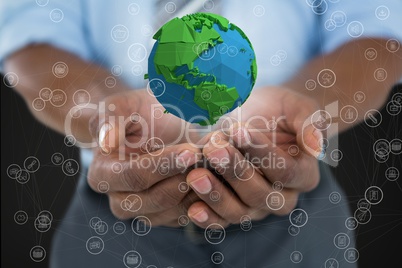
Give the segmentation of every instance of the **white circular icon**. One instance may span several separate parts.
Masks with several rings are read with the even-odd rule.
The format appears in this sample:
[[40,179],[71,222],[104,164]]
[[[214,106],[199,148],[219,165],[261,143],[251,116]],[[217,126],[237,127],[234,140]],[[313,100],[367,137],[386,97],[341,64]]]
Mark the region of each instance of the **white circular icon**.
[[387,112],[391,115],[394,116],[398,115],[401,111],[402,109],[402,105],[398,104],[400,103],[395,102],[392,100],[387,103],[386,108]]
[[212,201],[216,202],[219,201],[221,196],[219,192],[215,190],[213,192],[212,190],[210,194],[209,195],[209,196],[211,200]]
[[365,58],[370,61],[375,60],[377,57],[377,50],[373,48],[367,48],[365,51]]
[[211,256],[211,261],[215,264],[219,264],[223,263],[224,259],[224,257],[223,253],[216,251],[218,252],[214,252]]
[[311,117],[311,122],[314,127],[319,130],[325,130],[329,128],[332,122],[332,118],[330,114],[327,111],[323,110],[319,110],[315,112],[314,113]]
[[21,171],[21,167],[19,165],[15,164],[11,164],[7,169],[7,175],[12,179],[16,179],[18,175],[19,171]]
[[340,116],[342,121],[348,124],[350,124],[356,121],[358,117],[358,112],[356,108],[354,106],[350,105],[347,105],[343,107],[340,112]]
[[331,14],[331,18],[334,22],[335,20],[336,27],[341,27],[345,24],[347,20],[347,16],[346,15],[343,11],[337,10]]
[[307,90],[311,91],[315,89],[316,88],[316,84],[315,80],[311,79],[310,79],[306,81],[305,86]]
[[350,263],[356,263],[359,258],[359,253],[357,249],[353,248],[349,248],[345,250],[344,255],[345,260]]
[[399,170],[397,168],[393,167],[389,167],[386,171],[385,174],[386,178],[390,181],[396,181],[399,177]]
[[289,215],[289,219],[291,224],[297,227],[302,227],[307,223],[308,219],[308,215],[305,210],[299,208],[295,208]]
[[35,220],[34,224],[35,228],[38,232],[46,232],[51,228],[51,224],[52,222],[50,218],[44,214],[42,215],[38,215],[38,216]]
[[165,6],[165,10],[167,13],[171,13],[170,14],[175,12],[176,10],[176,4],[173,2],[169,2],[168,3],[167,2]]
[[105,222],[101,220],[97,222],[96,223],[93,229],[94,229],[97,234],[100,235],[105,235],[108,231],[108,224]]
[[126,211],[135,212],[136,212],[141,209],[142,205],[142,200],[139,195],[133,194],[129,194],[121,203],[121,208]]
[[387,76],[387,71],[383,68],[377,68],[374,72],[374,77],[378,82],[382,82],[386,80]]
[[178,224],[183,227],[188,225],[190,222],[189,218],[187,217],[189,216],[184,215],[180,215],[182,216],[179,216],[178,220]]
[[73,95],[73,101],[75,105],[80,106],[85,106],[90,103],[91,98],[89,92],[83,89],[78,89]]
[[69,176],[73,176],[77,174],[79,171],[79,165],[77,161],[73,159],[68,159],[64,161],[62,165],[62,169],[65,175]]
[[46,104],[44,100],[40,98],[35,98],[32,102],[32,106],[34,110],[38,111],[38,112],[43,110],[45,108]]
[[3,80],[4,84],[7,84],[11,86],[9,87],[15,87],[19,82],[19,78],[17,74],[13,72],[9,72],[5,74]]
[[139,14],[140,10],[140,6],[136,3],[131,3],[128,7],[128,11],[131,15],[135,15]]
[[63,90],[59,89],[54,89],[56,90],[53,90],[51,99],[50,100],[51,104],[56,107],[60,107],[64,105],[65,104],[67,100],[67,96],[65,92]]
[[364,28],[362,23],[358,21],[353,21],[348,24],[347,31],[350,36],[354,38],[360,37],[363,33],[364,32]]
[[139,236],[144,236],[148,234],[151,230],[152,228],[152,224],[150,220],[145,216],[139,216],[133,219],[131,226],[134,233]]
[[326,260],[325,263],[325,268],[339,268],[339,263],[336,259],[332,258],[330,258]]
[[61,22],[63,20],[64,16],[64,14],[62,10],[57,8],[52,10],[51,11],[49,14],[50,19],[54,22],[57,23]]
[[16,180],[21,184],[24,184],[28,182],[30,178],[30,174],[27,170],[23,169],[22,169],[17,172]]
[[114,76],[119,76],[123,73],[123,69],[122,66],[118,65],[114,65],[113,67],[112,65],[111,72]]
[[371,214],[370,210],[367,210],[357,209],[354,214],[354,217],[358,223],[363,225],[368,223],[371,219]]
[[86,248],[89,253],[93,255],[97,255],[101,253],[103,251],[104,247],[104,243],[102,239],[100,237],[96,236],[93,236],[89,238],[86,243]]
[[371,204],[364,198],[363,198],[359,200],[357,204],[357,208],[363,211],[366,211],[370,209],[371,208]]
[[358,224],[357,220],[353,217],[348,217],[345,221],[345,225],[348,230],[355,230],[357,228]]
[[180,182],[178,186],[178,188],[181,193],[184,193],[188,192],[189,188],[189,185],[185,182]]
[[350,237],[345,233],[338,233],[334,238],[334,240],[333,241],[335,246],[339,249],[344,249],[348,247],[350,243]]
[[255,7],[254,5],[253,11],[254,15],[258,17],[260,17],[264,15],[265,14],[265,10],[264,6],[260,5],[256,5]]
[[215,244],[213,245],[219,244],[225,239],[226,233],[225,229],[220,224],[214,223],[212,224],[211,224],[205,229],[204,234],[205,239],[211,244]]
[[333,161],[338,162],[342,160],[343,156],[342,150],[341,152],[339,149],[335,149],[331,151],[330,156]]
[[207,0],[203,3],[203,7],[206,11],[210,12],[214,7],[214,2],[211,0]]
[[402,153],[402,140],[400,139],[394,138],[396,139],[391,140],[390,145],[390,152],[395,155],[398,155]]
[[118,221],[114,223],[113,227],[113,231],[118,235],[119,235],[123,234],[126,230],[126,226],[123,222],[119,221]]
[[357,91],[354,95],[354,98],[355,102],[360,103],[364,102],[366,97],[365,93],[361,91]]
[[326,30],[331,31],[335,30],[337,26],[337,25],[336,21],[330,18],[331,19],[328,19],[326,20],[324,25]]
[[372,128],[376,127],[380,125],[382,121],[382,117],[381,113],[377,110],[373,109],[369,109],[371,110],[367,111],[364,117],[364,120],[367,126],[372,127]]
[[250,231],[252,227],[252,222],[251,217],[247,215],[243,215],[240,219],[240,228],[244,231]]
[[133,75],[138,76],[142,75],[143,74],[143,70],[142,66],[137,64],[138,65],[134,65],[131,70]]
[[22,225],[26,223],[28,220],[28,216],[26,212],[21,210],[17,211],[14,215],[14,220],[18,225]]
[[250,161],[246,160],[242,160],[238,162],[237,162],[234,168],[234,174],[236,178],[242,181],[247,181],[251,179],[254,175],[255,173],[255,169],[253,165]]
[[227,54],[231,57],[235,57],[238,53],[238,48],[235,46],[229,46],[227,52]]
[[154,78],[149,81],[147,85],[147,90],[150,95],[155,97],[159,97],[163,95],[165,92],[166,87],[164,82],[160,79],[158,78]]
[[50,88],[44,87],[46,88],[42,88],[39,93],[39,98],[43,100],[44,101],[49,101],[51,99],[52,95],[52,90]]
[[39,262],[43,261],[46,257],[46,252],[44,248],[38,245],[39,246],[34,246],[30,251],[30,255],[31,259],[35,262]]
[[269,209],[273,210],[275,211],[280,209],[284,206],[285,202],[285,199],[283,195],[279,192],[272,192],[270,193],[269,193],[266,199],[266,203]]
[[290,256],[291,261],[294,263],[300,263],[302,261],[303,257],[302,253],[299,251],[293,251]]
[[68,73],[69,69],[67,64],[63,62],[56,62],[52,67],[52,72],[55,77],[60,78],[64,78]]
[[144,45],[143,45],[139,43],[133,43],[128,49],[128,56],[131,61],[136,62],[136,63],[141,62],[146,58],[147,54],[147,50]]
[[288,228],[288,232],[291,236],[295,236],[299,234],[300,230],[300,228],[296,226],[292,225],[291,224]]
[[109,190],[109,183],[106,181],[100,181],[97,186],[99,192],[104,193],[108,192]]
[[152,156],[158,156],[162,154],[165,148],[165,146],[163,140],[157,137],[150,137],[152,138],[148,139],[145,145],[145,146],[147,153],[151,155]]
[[389,39],[386,44],[386,47],[389,52],[394,53],[398,51],[400,47],[400,42],[396,39]]
[[37,5],[41,7],[42,7],[46,6],[49,2],[49,0],[36,0]]
[[133,250],[129,251],[123,256],[123,261],[124,265],[128,268],[136,268],[140,266],[142,262],[142,258],[140,254],[136,251]]
[[320,71],[317,76],[317,81],[319,84],[321,86],[325,88],[329,88],[333,86],[335,84],[336,80],[336,74],[330,69],[324,69]]
[[329,201],[333,204],[338,204],[341,200],[341,195],[340,193],[335,191],[335,192],[330,193],[329,197]]
[[60,165],[62,164],[64,160],[64,156],[60,153],[54,153],[51,157],[51,162],[55,165]]
[[370,186],[365,192],[365,198],[371,205],[375,205],[380,203],[382,201],[383,197],[383,192],[380,187],[374,186]]
[[64,139],[64,143],[67,147],[71,147],[75,145],[76,144],[76,140],[74,136],[72,135],[67,135],[67,137],[66,135]]
[[387,6],[381,5],[376,8],[375,13],[376,17],[380,20],[385,20],[389,17],[390,13],[390,11]]

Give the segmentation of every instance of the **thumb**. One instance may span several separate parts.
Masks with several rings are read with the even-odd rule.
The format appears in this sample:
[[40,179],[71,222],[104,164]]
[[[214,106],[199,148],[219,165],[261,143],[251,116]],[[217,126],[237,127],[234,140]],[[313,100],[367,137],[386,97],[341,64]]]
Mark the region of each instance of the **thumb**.
[[98,137],[98,143],[102,151],[108,154],[119,147],[124,141],[124,133],[122,133],[114,122],[103,122],[100,126]]
[[312,113],[310,109],[310,111],[300,112],[296,117],[293,124],[294,130],[296,134],[298,146],[306,153],[312,156],[318,158],[322,154],[323,148],[324,135],[322,129],[324,128],[319,128],[312,119],[313,118],[314,110]]

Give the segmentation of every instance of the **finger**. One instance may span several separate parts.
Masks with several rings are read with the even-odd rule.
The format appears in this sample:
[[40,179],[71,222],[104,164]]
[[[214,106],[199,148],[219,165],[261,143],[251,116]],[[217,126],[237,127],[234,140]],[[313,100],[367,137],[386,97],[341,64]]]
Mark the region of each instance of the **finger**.
[[[270,184],[265,177],[256,171],[256,167],[250,162],[234,147],[227,143],[226,147],[215,149],[213,145],[202,151],[204,153],[211,164],[234,190],[242,202],[250,208],[257,211],[260,209],[270,211],[276,214],[286,214],[289,207],[293,207],[295,204],[293,198],[287,200],[286,197],[291,197],[294,191],[290,190],[284,191],[280,194],[275,192]],[[268,207],[266,200],[273,196],[276,196],[277,201],[275,205],[269,205]],[[188,177],[194,173],[195,171],[189,173]],[[224,159],[228,159],[228,161],[221,161]],[[226,141],[222,141],[223,145]],[[223,162],[225,166],[221,166]],[[189,180],[187,177],[187,183]]]
[[106,181],[109,185],[111,191],[136,192],[140,192],[149,188],[159,182],[174,175],[184,172],[191,166],[198,162],[202,157],[200,149],[194,147],[189,144],[180,144],[174,146],[163,148],[150,154],[145,154],[141,155],[135,154],[130,154],[130,161],[119,162],[117,157],[108,157],[99,155],[90,167],[88,175],[88,184],[97,192],[97,186],[100,181]]
[[[173,208],[177,211],[183,210],[183,206],[179,205],[188,194],[188,190],[184,192],[180,187],[180,183],[185,183],[185,174],[179,174],[158,183],[146,191],[138,193],[126,192],[112,192],[108,193],[109,197],[111,201],[110,205],[113,212],[118,218],[131,218],[140,215],[151,215],[157,213],[165,212]],[[181,211],[182,214],[186,214],[186,211]],[[187,201],[187,206],[189,206],[189,202]]]
[[319,181],[318,166],[316,159],[301,151],[295,156],[290,155],[288,151],[285,151],[271,141],[265,134],[255,129],[250,130],[243,126],[235,126],[234,129],[233,142],[236,147],[242,150],[243,154],[248,156],[248,160],[254,165],[259,168],[267,179],[272,183],[278,181],[288,188],[296,189],[300,191],[308,191],[314,189],[317,185]]
[[[226,186],[207,169],[201,168],[197,168],[190,172],[187,177],[187,184],[198,194],[199,198],[213,210],[217,215],[231,223],[235,223],[239,220],[241,216],[248,213],[248,208],[240,199],[237,195]],[[200,217],[204,214],[200,214]]]
[[221,217],[215,212],[205,203],[201,201],[200,201],[191,205],[188,211],[188,216],[191,220],[194,223],[198,226],[204,229],[208,227],[211,223],[220,224],[223,228],[227,227],[230,223]]
[[[291,102],[295,102],[295,106],[291,103],[285,106],[285,111],[288,130],[292,133],[296,135],[297,139],[297,143],[300,149],[312,156],[317,157],[320,155],[323,149],[323,134],[325,127],[326,122],[319,122],[321,127],[315,123],[320,120],[319,113],[315,112],[320,108],[316,104],[308,99],[304,99],[305,105],[296,109],[294,107],[298,107],[297,103],[301,101],[300,100],[292,98]],[[323,114],[323,115],[325,119],[325,115]]]

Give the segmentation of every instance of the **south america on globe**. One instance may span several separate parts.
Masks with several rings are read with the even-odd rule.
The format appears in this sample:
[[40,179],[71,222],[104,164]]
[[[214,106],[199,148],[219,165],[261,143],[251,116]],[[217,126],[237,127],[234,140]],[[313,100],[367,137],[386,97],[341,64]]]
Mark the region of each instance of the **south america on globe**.
[[221,116],[233,110],[244,103],[250,94],[256,80],[257,68],[255,54],[251,43],[242,30],[225,18],[215,14],[207,13],[195,13],[179,18],[174,18],[162,26],[153,37],[156,41],[148,59],[148,74],[144,77],[149,79],[148,91],[155,96],[165,109],[165,113],[170,113],[191,123],[197,123],[201,125],[211,125],[216,123]]

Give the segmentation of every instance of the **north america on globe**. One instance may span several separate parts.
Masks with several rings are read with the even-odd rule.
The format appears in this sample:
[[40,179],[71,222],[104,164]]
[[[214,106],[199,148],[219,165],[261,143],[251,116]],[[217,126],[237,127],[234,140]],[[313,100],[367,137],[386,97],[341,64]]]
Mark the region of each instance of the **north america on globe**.
[[170,113],[191,123],[196,123],[202,125],[214,125],[222,115],[226,114],[240,106],[247,100],[255,83],[257,75],[256,57],[251,43],[242,30],[222,16],[209,13],[196,13],[187,15],[181,18],[174,18],[162,26],[154,35],[155,43],[148,59],[148,74],[144,77],[149,79],[148,89],[165,108],[165,113]]

